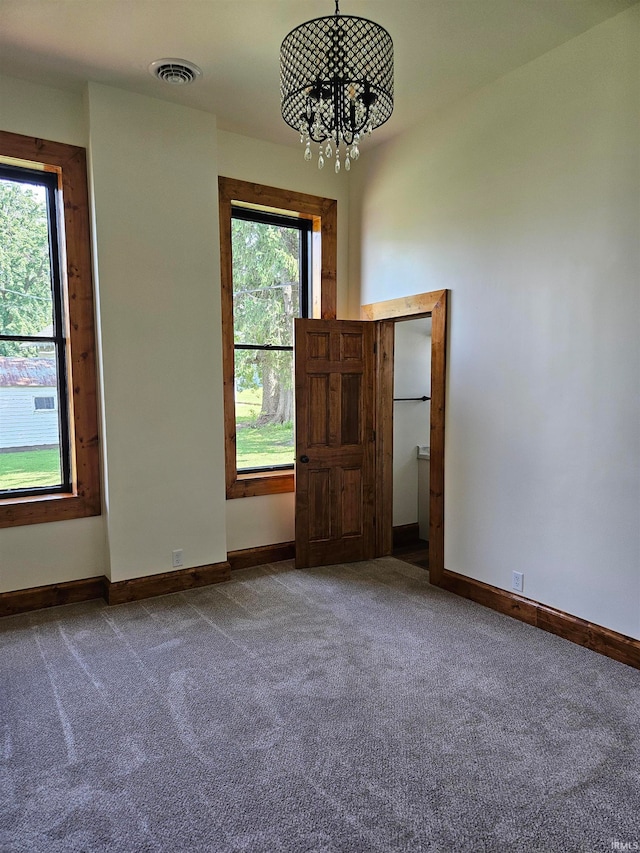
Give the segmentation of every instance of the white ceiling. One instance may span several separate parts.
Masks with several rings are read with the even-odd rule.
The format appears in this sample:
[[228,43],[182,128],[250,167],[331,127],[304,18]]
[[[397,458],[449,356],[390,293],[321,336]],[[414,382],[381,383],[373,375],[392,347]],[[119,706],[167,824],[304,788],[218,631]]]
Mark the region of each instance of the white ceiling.
[[[254,137],[289,144],[299,144],[298,135],[284,124],[279,111],[279,46],[286,33],[309,18],[334,14],[334,0],[0,0],[0,73],[79,92],[88,79],[215,112],[219,127]],[[635,4],[639,0],[341,0],[341,13],[368,17],[386,27],[395,42],[395,111],[388,123],[373,134],[371,144],[387,139],[420,119]],[[149,63],[165,56],[191,60],[203,69],[203,77],[188,87],[173,87],[155,80],[147,70]]]

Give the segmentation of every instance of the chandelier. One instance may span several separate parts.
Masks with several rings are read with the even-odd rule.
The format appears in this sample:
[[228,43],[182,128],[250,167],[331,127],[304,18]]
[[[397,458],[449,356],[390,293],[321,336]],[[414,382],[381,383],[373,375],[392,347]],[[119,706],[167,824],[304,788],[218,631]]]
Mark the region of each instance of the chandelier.
[[350,170],[351,162],[359,158],[361,140],[388,120],[393,110],[393,43],[390,35],[384,28],[365,18],[341,15],[335,0],[335,14],[307,21],[294,29],[283,39],[280,54],[281,78],[281,112],[286,123],[300,133],[306,161],[312,160],[312,143],[318,144],[318,167],[323,168],[325,160],[335,156],[335,173],[340,171],[342,158],[346,171]]

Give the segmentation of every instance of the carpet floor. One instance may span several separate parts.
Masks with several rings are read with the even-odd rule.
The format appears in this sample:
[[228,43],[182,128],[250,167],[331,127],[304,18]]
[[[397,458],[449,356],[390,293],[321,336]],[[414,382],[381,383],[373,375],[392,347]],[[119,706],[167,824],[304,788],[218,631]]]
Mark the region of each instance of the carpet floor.
[[0,850],[4,853],[358,853],[433,852],[588,853],[640,847],[640,672],[429,585],[425,571],[391,557],[364,563],[296,572],[288,562],[235,572],[231,582],[110,608],[97,600],[0,620]]

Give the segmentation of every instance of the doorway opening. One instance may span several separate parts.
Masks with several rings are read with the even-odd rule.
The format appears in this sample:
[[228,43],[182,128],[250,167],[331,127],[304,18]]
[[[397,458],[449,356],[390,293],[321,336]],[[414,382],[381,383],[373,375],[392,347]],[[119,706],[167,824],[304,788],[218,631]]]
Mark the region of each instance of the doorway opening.
[[429,432],[429,478],[428,529],[430,582],[435,585],[441,585],[444,568],[444,467],[447,311],[448,291],[442,290],[364,305],[361,309],[361,319],[379,321],[379,342],[377,350],[377,480],[378,486],[376,499],[377,529],[377,554],[390,555],[393,550],[394,448],[394,357],[396,322],[420,318],[431,318],[430,379],[430,395]]
[[431,357],[431,317],[418,317],[395,322],[393,416],[393,555],[428,570],[429,512],[430,416],[431,381],[430,371]]

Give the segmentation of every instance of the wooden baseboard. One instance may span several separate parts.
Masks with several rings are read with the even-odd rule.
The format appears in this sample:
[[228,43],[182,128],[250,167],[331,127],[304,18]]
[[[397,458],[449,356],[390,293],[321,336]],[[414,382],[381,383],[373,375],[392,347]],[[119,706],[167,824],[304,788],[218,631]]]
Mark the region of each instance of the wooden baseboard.
[[[230,580],[230,571],[293,558],[296,550],[293,541],[272,545],[229,552],[228,561],[112,583],[106,577],[95,577],[62,583],[0,593],[0,618],[39,609],[90,600],[103,597],[111,605],[118,604]],[[549,632],[640,670],[640,640],[635,639],[526,598],[445,569],[440,585],[444,589]]]
[[0,617],[61,605],[94,599],[102,597],[104,578],[101,576],[20,590],[5,592],[0,594]]
[[0,594],[0,617],[61,605],[102,598],[110,605],[118,604],[220,582],[230,580],[230,567],[227,561],[221,563],[185,569],[112,583],[109,579],[103,576],[8,592]]
[[228,561],[219,563],[184,569],[114,582],[105,579],[104,597],[109,605],[115,605],[207,585],[226,581],[230,579],[230,566]]
[[419,540],[419,525],[417,522],[403,525],[398,525],[393,527],[393,547],[399,547],[413,544]]
[[640,641],[561,611],[445,569],[439,586],[449,591],[544,630],[635,668],[640,669]]
[[232,571],[295,558],[295,542],[291,541],[290,542],[278,543],[270,545],[232,551],[228,553],[227,558]]

